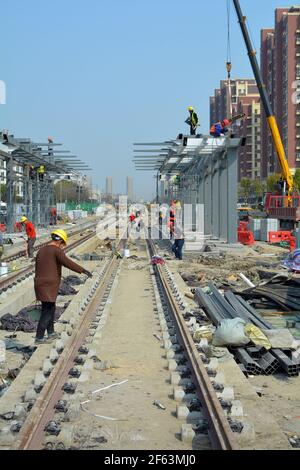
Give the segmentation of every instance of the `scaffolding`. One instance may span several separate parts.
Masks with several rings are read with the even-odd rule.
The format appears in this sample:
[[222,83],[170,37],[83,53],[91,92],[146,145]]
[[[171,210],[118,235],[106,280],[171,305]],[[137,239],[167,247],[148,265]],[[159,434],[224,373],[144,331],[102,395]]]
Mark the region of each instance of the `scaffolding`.
[[[7,211],[5,220],[7,232],[13,232],[15,223],[23,214],[37,226],[42,227],[47,227],[50,222],[50,210],[54,203],[54,182],[60,174],[72,174],[76,177],[81,178],[80,171],[90,171],[89,167],[75,156],[64,155],[70,151],[58,150],[53,149],[63,145],[59,143],[54,143],[50,140],[46,143],[36,143],[29,139],[20,139],[13,136],[8,136],[8,140],[0,131],[0,159],[5,162],[1,172],[6,172],[5,177],[1,176],[1,181],[5,180],[6,184],[6,199]],[[17,196],[18,193],[17,188],[22,188],[22,193]],[[37,169],[44,168],[44,172]]]
[[179,135],[177,139],[158,143],[138,143],[133,145],[145,148],[133,150],[143,155],[134,156],[135,165],[137,170],[155,172],[157,180],[157,202],[170,204],[170,200],[179,199],[183,208],[186,204],[192,206],[192,230],[195,230],[199,207],[203,210],[204,230],[205,238],[217,240],[230,244],[237,244],[237,151],[242,142],[241,139],[226,137],[215,138],[203,135],[191,136]]

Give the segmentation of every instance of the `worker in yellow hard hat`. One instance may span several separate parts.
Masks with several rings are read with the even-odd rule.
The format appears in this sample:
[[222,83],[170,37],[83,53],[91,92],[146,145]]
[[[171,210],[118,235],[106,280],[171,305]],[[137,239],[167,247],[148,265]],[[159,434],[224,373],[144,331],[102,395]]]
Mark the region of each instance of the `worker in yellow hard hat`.
[[44,165],[40,165],[37,170],[39,176],[39,180],[42,181],[43,181],[44,177],[45,171],[46,170]]
[[198,117],[192,106],[188,106],[189,116],[185,122],[190,126],[190,135],[196,135],[196,131],[198,126],[199,126],[199,122]]
[[[63,249],[67,245],[68,239],[68,235],[64,230],[58,229],[51,232],[51,242],[39,250],[36,259],[34,286],[37,300],[41,301],[42,307],[41,316],[37,328],[35,343],[40,344],[47,343],[59,336],[54,332],[54,321],[56,302],[61,280],[62,267],[64,267],[78,273],[85,274],[89,277],[92,277],[92,274],[84,268],[73,261],[66,256]],[[45,340],[44,336],[46,329],[49,337]]]
[[52,232],[51,235],[52,240],[54,240],[63,241],[66,246],[68,241],[68,236],[66,232],[65,231],[61,229],[57,229]]
[[34,250],[34,245],[36,241],[36,229],[33,223],[28,220],[26,216],[22,216],[21,219],[21,223],[23,228],[25,228],[26,234],[28,238],[27,239],[27,254],[29,258],[33,258]]

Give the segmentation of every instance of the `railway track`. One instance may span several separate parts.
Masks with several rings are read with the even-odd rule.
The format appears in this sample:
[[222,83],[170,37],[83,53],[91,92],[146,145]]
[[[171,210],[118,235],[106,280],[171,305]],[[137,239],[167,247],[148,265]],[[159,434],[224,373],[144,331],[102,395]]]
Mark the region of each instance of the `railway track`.
[[[25,267],[3,279],[0,279],[0,295],[8,289],[16,285],[23,280],[32,275],[35,268],[34,263],[30,265]],[[67,252],[71,251],[77,247],[81,244],[95,236],[95,232],[94,231],[84,236],[79,239],[69,243],[65,250]],[[37,250],[41,248],[42,246],[46,246],[49,242],[37,246]],[[77,234],[82,232],[78,231]],[[73,233],[72,236],[76,236]]]
[[[4,262],[9,262],[26,256],[26,250],[21,250],[16,253],[2,257],[1,261]],[[88,230],[92,229],[96,227],[97,223],[91,223],[91,224],[84,226],[73,231],[69,231],[69,236],[72,237],[77,235],[86,230]],[[37,243],[34,247],[34,252],[38,251],[41,248],[49,243],[49,241],[46,241],[41,243]]]
[[[77,302],[79,310],[69,317],[68,325],[62,331],[60,339],[44,359],[41,369],[37,374],[44,374],[39,392],[32,406],[28,411],[25,421],[10,448],[16,450],[35,450],[53,447],[46,433],[55,434],[60,441],[66,425],[63,417],[61,427],[57,426],[57,411],[68,413],[68,406],[75,407],[69,400],[70,396],[75,393],[78,382],[87,380],[90,373],[95,344],[101,344],[102,330],[107,318],[107,313],[113,300],[113,287],[122,267],[121,261],[113,255],[102,268],[100,273],[86,283],[83,295]],[[183,423],[181,432],[182,440],[191,433],[196,437],[198,431],[197,427],[200,422],[203,429],[199,431],[208,435],[211,449],[234,450],[239,448],[219,399],[214,388],[207,364],[202,361],[201,354],[194,343],[183,316],[184,307],[182,298],[166,266],[152,266],[150,270],[150,278],[153,285],[153,296],[156,300],[154,310],[157,314],[163,334],[162,337],[167,359],[175,364],[175,368],[169,368],[171,375],[179,376],[177,381],[171,382],[175,385],[185,383],[181,391],[184,398],[177,406],[177,417],[186,410],[188,415],[196,417],[197,426]],[[157,253],[153,241],[147,241],[147,251],[150,258]],[[174,399],[178,391],[174,387]]]
[[54,417],[55,411],[55,406],[61,398],[68,383],[70,376],[70,372],[76,365],[76,359],[80,354],[80,350],[86,341],[91,325],[94,321],[100,321],[102,315],[101,304],[103,300],[108,294],[118,270],[120,262],[115,256],[107,263],[101,275],[91,287],[91,293],[92,297],[88,306],[81,317],[66,347],[60,356],[46,384],[29,414],[18,438],[12,448],[16,450],[37,450],[43,448],[44,434],[45,429]]
[[[69,384],[72,394],[72,383],[67,383],[72,378],[69,371],[76,370],[76,364],[84,364],[86,357],[86,346],[96,333],[95,324],[103,322],[103,311],[119,267],[121,261],[116,256],[112,255],[101,269],[100,273],[95,275],[93,279],[86,281],[84,286],[85,290],[81,302],[77,302],[78,310],[70,318],[61,334],[61,338],[49,353],[40,368],[45,371],[45,361],[48,365],[48,370],[45,374],[46,379],[36,400],[28,414],[16,441],[11,448],[29,450],[43,448],[44,432],[45,428],[54,417],[55,407],[65,392],[63,387]],[[68,249],[71,250],[96,234],[92,233],[69,245]],[[126,240],[122,240],[119,245],[120,250],[123,246]]]
[[[180,302],[180,296],[170,273],[166,267],[161,265],[156,265],[153,267],[156,278],[158,290],[160,295],[166,302],[166,315],[162,312],[160,318],[162,327],[167,331],[175,329],[173,344],[170,340],[171,337],[168,332],[164,337],[168,339],[166,345],[171,354],[166,353],[169,358],[176,357],[176,350],[182,351],[186,364],[190,372],[190,377],[192,382],[195,386],[197,396],[200,398],[202,414],[208,424],[208,432],[213,449],[222,450],[235,450],[239,448],[229,424],[226,416],[214,389],[209,375],[188,329],[182,313],[184,309],[181,298],[181,305]],[[152,240],[148,239],[147,242],[150,257],[157,255],[155,245]]]

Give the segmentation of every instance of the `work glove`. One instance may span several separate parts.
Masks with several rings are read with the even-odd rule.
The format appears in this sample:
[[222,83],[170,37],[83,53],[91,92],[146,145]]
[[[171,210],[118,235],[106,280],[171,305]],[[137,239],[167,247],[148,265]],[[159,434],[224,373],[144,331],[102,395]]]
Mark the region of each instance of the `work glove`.
[[86,270],[84,270],[83,273],[89,277],[87,278],[92,278],[93,276],[93,275],[90,271]]

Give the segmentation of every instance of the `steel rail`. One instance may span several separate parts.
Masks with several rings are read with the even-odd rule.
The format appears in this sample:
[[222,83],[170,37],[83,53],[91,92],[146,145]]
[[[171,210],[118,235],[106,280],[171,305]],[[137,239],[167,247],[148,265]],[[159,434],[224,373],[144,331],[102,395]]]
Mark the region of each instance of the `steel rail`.
[[[221,405],[218,399],[210,379],[193,340],[180,310],[168,283],[162,266],[156,265],[154,267],[162,286],[174,320],[177,337],[186,354],[188,361],[198,394],[202,403],[204,415],[209,424],[209,435],[213,449],[220,450],[238,450],[239,446],[230,427]],[[155,248],[153,241],[148,240],[149,251],[151,255],[157,254]]]
[[[25,277],[29,275],[34,271],[35,267],[34,265],[30,265],[12,275],[7,278],[0,280],[0,292],[7,289],[8,288],[13,284],[15,284],[20,280]],[[78,240],[75,241],[66,247],[64,251],[68,252],[72,250],[91,238],[95,236],[95,232],[92,232],[83,237]],[[48,242],[44,244],[39,246],[38,249],[39,249],[43,246],[47,246],[49,242]],[[79,233],[78,231],[77,234]]]
[[[80,319],[78,324],[75,329],[69,343],[64,350],[51,373],[49,378],[38,397],[33,407],[27,417],[25,423],[20,432],[18,438],[11,448],[13,450],[38,450],[42,449],[44,437],[44,431],[47,424],[53,418],[55,411],[54,406],[64,393],[62,388],[69,378],[68,372],[74,365],[74,360],[88,333],[89,327],[96,315],[97,310],[103,299],[104,294],[108,287],[113,275],[120,263],[119,259],[114,255],[107,263],[104,274],[98,287],[87,309]],[[127,241],[121,240],[118,249]]]
[[[14,254],[5,256],[0,260],[3,262],[8,262],[26,256],[26,250],[20,250],[20,251]],[[96,223],[91,223],[90,225],[74,231],[70,233],[69,231],[69,236],[74,236],[81,232],[85,230],[89,230],[96,226],[97,226],[98,222]],[[34,246],[34,251],[36,251],[50,243],[50,241],[46,241]]]
[[103,295],[110,281],[113,272],[119,263],[115,256],[109,262],[100,286],[97,290],[87,310],[80,320],[71,338],[71,340],[60,356],[46,384],[39,395],[32,409],[29,414],[17,440],[11,448],[14,450],[38,450],[42,449],[45,428],[48,422],[52,420],[55,412],[54,406],[64,393],[62,389],[63,385],[68,381],[68,375],[69,371],[74,365],[74,360],[78,353],[78,351],[88,333],[89,327],[95,316],[98,308],[102,300]]

